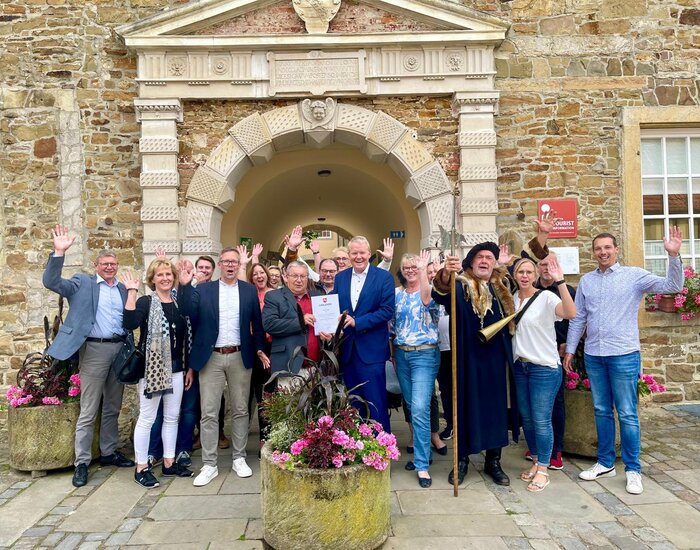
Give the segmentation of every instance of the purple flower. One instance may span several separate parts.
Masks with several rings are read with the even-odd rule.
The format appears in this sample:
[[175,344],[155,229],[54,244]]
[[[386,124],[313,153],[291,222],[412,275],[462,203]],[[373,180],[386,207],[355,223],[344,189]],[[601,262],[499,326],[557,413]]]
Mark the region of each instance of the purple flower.
[[321,427],[332,427],[334,423],[333,418],[327,415],[323,416],[318,419],[318,426]]

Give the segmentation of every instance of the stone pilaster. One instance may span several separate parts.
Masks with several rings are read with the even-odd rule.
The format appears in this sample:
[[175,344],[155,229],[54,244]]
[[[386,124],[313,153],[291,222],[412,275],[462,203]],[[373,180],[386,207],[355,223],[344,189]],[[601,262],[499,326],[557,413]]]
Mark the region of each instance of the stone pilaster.
[[178,144],[177,123],[184,121],[180,99],[148,99],[136,98],[134,102],[138,121],[141,123],[141,137],[139,141],[142,168],[140,178],[140,186],[142,190],[142,203],[141,216],[144,239],[143,243],[144,267],[154,258],[155,249],[160,246],[169,254],[178,255],[181,250],[181,242],[179,234],[180,218],[180,209],[178,203],[179,175],[177,169]]
[[488,92],[455,92],[453,99],[453,111],[459,122],[460,169],[459,174],[459,181],[461,192],[461,203],[460,214],[461,228],[468,247],[487,240],[498,241],[496,222],[498,210],[496,182],[497,184],[497,167],[495,161],[496,134],[494,127],[494,116],[497,110],[498,92]]

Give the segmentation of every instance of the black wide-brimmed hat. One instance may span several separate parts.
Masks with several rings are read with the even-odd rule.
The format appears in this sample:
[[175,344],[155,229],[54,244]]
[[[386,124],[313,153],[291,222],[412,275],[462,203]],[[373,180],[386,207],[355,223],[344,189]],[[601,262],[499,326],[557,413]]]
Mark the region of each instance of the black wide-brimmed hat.
[[500,252],[499,246],[495,242],[487,241],[473,246],[462,263],[462,269],[465,270],[471,268],[472,263],[476,255],[477,254],[482,251],[489,251],[493,253],[495,258],[498,259]]

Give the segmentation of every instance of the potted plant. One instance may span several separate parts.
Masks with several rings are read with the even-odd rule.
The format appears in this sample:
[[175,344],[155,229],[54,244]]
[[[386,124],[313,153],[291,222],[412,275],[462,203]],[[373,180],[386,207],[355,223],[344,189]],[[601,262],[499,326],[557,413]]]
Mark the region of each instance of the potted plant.
[[[80,379],[75,361],[57,361],[45,353],[56,334],[62,318],[62,301],[59,301],[59,312],[50,328],[47,316],[44,320],[45,346],[44,352],[34,352],[27,355],[17,375],[17,383],[7,390],[10,466],[18,470],[32,471],[35,476],[47,470],[70,467],[74,460],[74,432],[80,409]],[[93,441],[93,452],[97,451],[99,433],[96,429]]]
[[[383,431],[380,425],[362,419],[350,402],[350,393],[340,381],[336,354],[342,340],[337,333],[328,349],[323,349],[318,363],[306,358],[307,375],[287,377],[285,387],[272,394],[265,395],[264,410],[271,426],[262,454],[262,495],[263,535],[266,542],[278,550],[311,549],[370,549],[379,547],[388,536],[391,516],[390,495],[390,461],[400,458],[395,437]],[[291,360],[304,353],[303,348],[298,348]],[[278,381],[286,377],[277,374]]]
[[[595,457],[597,453],[597,436],[592,395],[583,359],[583,353],[577,350],[572,370],[566,373],[565,386],[565,430],[563,444],[563,450],[568,453],[582,456]],[[657,383],[651,375],[640,373],[637,389],[640,400],[645,396],[655,393],[665,391],[665,386]],[[617,456],[620,456],[620,438],[619,421],[615,410],[615,418],[617,426],[615,444]]]
[[645,309],[648,311],[660,311],[670,313],[679,313],[683,321],[689,321],[697,316],[700,312],[700,273],[696,273],[692,266],[684,266],[684,285],[680,292],[676,294],[647,294],[645,301]]

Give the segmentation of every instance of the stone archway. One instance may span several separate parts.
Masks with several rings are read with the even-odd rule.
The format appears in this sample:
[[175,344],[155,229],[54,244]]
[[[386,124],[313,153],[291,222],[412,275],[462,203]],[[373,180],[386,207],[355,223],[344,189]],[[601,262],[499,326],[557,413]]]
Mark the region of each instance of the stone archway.
[[375,112],[354,105],[339,103],[329,97],[326,101],[304,99],[297,104],[251,115],[232,127],[228,135],[213,151],[205,164],[197,170],[187,190],[182,250],[185,255],[218,254],[221,248],[220,235],[223,216],[235,200],[236,187],[247,171],[269,161],[276,152],[305,144],[309,147],[321,148],[335,142],[362,150],[369,159],[378,163],[387,163],[403,182],[406,199],[416,209],[421,227],[420,247],[429,247],[439,236],[439,226],[448,227],[452,224],[452,187],[441,165],[417,140],[412,130],[381,111]]

